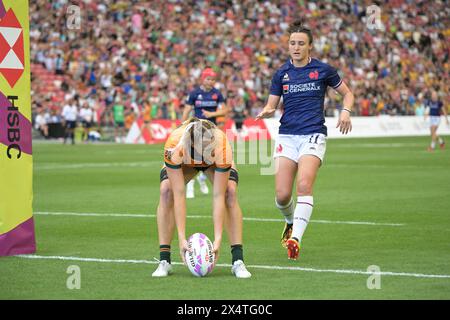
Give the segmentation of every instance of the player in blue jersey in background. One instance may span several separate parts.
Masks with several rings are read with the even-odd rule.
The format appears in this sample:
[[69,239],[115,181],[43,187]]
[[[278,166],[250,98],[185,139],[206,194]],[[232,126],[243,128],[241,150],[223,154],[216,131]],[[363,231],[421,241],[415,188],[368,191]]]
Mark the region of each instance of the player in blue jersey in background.
[[440,148],[444,149],[445,145],[445,141],[441,137],[437,135],[437,130],[440,123],[441,112],[445,117],[447,125],[449,125],[449,121],[447,117],[447,111],[442,101],[439,101],[437,92],[434,89],[431,94],[431,99],[427,101],[426,106],[427,110],[426,115],[428,114],[430,118],[430,123],[431,143],[429,147],[428,146],[428,151],[434,151],[436,146],[436,142],[439,142]]
[[[216,124],[216,118],[222,116],[226,115],[229,111],[225,104],[226,101],[221,92],[214,87],[217,75],[215,71],[211,68],[205,68],[201,74],[201,85],[190,92],[187,98],[184,109],[182,119],[183,122],[193,116],[200,119],[206,119]],[[209,190],[206,183],[207,177],[203,172],[196,177],[200,185],[200,189],[203,194],[208,194]],[[194,187],[195,179],[193,179],[186,185],[186,198],[195,198]],[[191,116],[192,110],[194,114]]]
[[[342,134],[347,134],[352,129],[350,116],[354,102],[354,96],[347,86],[341,79],[336,70],[329,65],[311,57],[313,42],[312,32],[302,25],[302,21],[296,21],[289,26],[289,54],[291,59],[278,69],[273,77],[268,102],[256,119],[272,117],[282,97],[283,101],[284,111],[280,121],[279,134],[276,140],[274,154],[276,169],[275,179],[276,189],[276,205],[284,216],[286,221],[282,236],[282,244],[287,250],[289,259],[297,259],[299,255],[301,240],[311,216],[313,208],[313,186],[317,172],[322,163],[325,154],[327,129],[324,124],[324,100],[327,87],[331,87],[343,96],[343,108],[336,126]],[[292,200],[292,188],[296,174],[297,201]]]

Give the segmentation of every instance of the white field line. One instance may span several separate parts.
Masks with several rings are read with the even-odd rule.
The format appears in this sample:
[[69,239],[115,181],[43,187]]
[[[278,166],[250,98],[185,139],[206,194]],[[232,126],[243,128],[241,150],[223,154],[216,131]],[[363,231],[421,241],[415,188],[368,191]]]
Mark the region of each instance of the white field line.
[[[423,274],[419,273],[391,272],[389,271],[371,272],[360,270],[332,269],[305,268],[301,267],[272,266],[264,265],[248,265],[247,267],[251,269],[281,270],[327,273],[349,274],[364,275],[398,276],[422,278],[450,278],[450,275]],[[53,260],[74,261],[87,262],[110,263],[144,264],[157,264],[157,261],[141,260],[113,259],[89,258],[62,256],[53,256],[31,255],[17,255],[16,257],[28,259],[40,259]],[[216,267],[231,267],[231,264],[217,264]],[[175,265],[182,265],[182,262],[171,262]]]
[[163,161],[147,161],[145,162],[120,162],[98,163],[88,163],[66,164],[60,163],[50,164],[48,163],[44,165],[35,165],[34,167],[37,171],[42,170],[65,169],[72,169],[95,168],[99,168],[122,167],[151,167],[159,163],[162,167]]
[[[48,170],[80,169],[103,168],[120,167],[129,168],[127,167],[136,168],[144,168],[157,166],[162,167],[163,163],[162,161],[149,161],[145,162],[121,162],[99,163],[82,163],[70,164],[58,163],[50,164],[48,163],[43,165],[39,164],[34,165],[35,171]],[[353,163],[351,164],[327,163],[325,167],[352,168],[381,169],[395,169],[399,168],[406,169],[420,169],[424,166],[416,165],[387,165],[365,164],[361,164]],[[448,168],[445,166],[427,166],[426,169],[443,169]],[[237,162],[237,164],[242,165],[254,165],[258,163],[246,163],[248,162],[241,163]]]
[[345,144],[339,145],[339,148],[369,148],[392,148],[413,147],[421,147],[425,144],[419,143],[347,143],[349,144]]
[[[35,215],[67,216],[75,216],[98,217],[120,217],[143,218],[155,218],[157,215],[145,214],[136,214],[114,213],[87,213],[65,212],[34,212]],[[359,221],[343,221],[321,220],[310,220],[314,223],[333,224],[365,225],[380,226],[392,226],[396,227],[403,226],[406,224],[392,223],[382,223]],[[243,217],[244,221],[271,222],[282,222],[285,221],[281,219],[261,218],[247,217]],[[187,218],[196,219],[211,219],[211,216],[193,215],[188,215]]]

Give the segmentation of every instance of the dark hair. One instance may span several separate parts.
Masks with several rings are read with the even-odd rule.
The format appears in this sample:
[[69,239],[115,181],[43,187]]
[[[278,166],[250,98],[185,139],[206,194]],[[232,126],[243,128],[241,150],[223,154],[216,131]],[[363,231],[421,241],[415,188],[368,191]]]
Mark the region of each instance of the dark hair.
[[306,33],[309,39],[309,43],[312,44],[313,42],[313,36],[311,30],[303,25],[303,23],[301,20],[297,20],[290,24],[290,25],[287,31],[288,31],[289,35],[293,34],[294,33]]

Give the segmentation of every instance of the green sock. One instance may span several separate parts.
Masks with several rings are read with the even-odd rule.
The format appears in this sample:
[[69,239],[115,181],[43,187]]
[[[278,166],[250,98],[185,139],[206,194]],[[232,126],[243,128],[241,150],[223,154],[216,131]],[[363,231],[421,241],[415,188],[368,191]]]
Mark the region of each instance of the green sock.
[[160,245],[160,261],[166,260],[169,263],[171,263],[170,254],[171,256],[170,249],[170,245]]
[[243,248],[241,244],[235,244],[237,245],[232,245],[231,248],[232,259],[232,263],[233,265],[235,261],[240,260],[244,261],[243,256]]

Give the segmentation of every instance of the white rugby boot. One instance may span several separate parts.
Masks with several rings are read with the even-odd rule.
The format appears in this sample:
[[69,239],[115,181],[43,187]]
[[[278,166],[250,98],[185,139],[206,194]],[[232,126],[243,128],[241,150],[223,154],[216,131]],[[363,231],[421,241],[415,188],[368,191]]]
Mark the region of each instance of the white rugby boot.
[[172,265],[165,260],[161,260],[163,261],[160,261],[157,270],[152,273],[152,277],[166,277],[172,273]]
[[234,263],[231,270],[234,275],[238,278],[249,278],[251,277],[251,273],[247,270],[245,265],[243,261],[242,260],[238,260],[234,262]]

